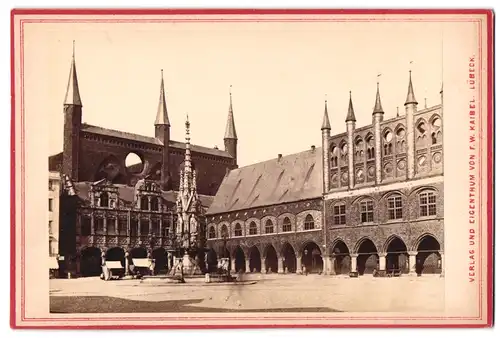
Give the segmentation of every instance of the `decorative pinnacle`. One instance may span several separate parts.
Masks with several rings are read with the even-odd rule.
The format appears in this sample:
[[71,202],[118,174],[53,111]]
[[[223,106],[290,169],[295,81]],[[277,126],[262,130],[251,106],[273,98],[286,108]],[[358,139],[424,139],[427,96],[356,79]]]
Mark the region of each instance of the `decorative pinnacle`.
[[405,106],[409,104],[418,104],[418,102],[416,100],[413,89],[411,73],[413,72],[410,69],[409,74],[409,81],[407,97],[406,99]]
[[326,95],[325,93],[325,104],[323,121],[322,125],[321,130],[331,130],[331,127],[329,119],[328,112]]
[[356,122],[356,119],[353,107],[351,90],[350,92],[349,90],[349,101],[348,110],[345,122]]
[[[382,115],[384,112],[381,103],[380,93],[379,90],[379,83],[377,80],[377,85],[376,100],[373,112],[373,114],[381,113]],[[380,73],[377,77],[381,76],[381,74]]]

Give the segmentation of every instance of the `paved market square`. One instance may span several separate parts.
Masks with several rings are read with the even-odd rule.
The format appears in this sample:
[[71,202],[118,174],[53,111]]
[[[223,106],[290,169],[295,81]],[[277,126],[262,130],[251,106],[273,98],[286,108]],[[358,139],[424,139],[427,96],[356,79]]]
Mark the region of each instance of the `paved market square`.
[[98,278],[58,279],[50,279],[50,310],[54,313],[94,313],[201,312],[257,312],[261,311],[276,312],[440,312],[444,305],[444,278],[434,275],[417,277],[407,276],[391,278],[377,278],[370,276],[351,278],[346,276],[258,274],[244,274],[242,283],[205,283],[203,278],[187,279],[185,284],[172,283],[162,279],[128,280],[104,281]]

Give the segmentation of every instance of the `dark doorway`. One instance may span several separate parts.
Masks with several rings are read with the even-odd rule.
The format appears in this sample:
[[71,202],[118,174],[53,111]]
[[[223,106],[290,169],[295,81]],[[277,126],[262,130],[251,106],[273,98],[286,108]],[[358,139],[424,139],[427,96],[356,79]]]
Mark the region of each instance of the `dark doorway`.
[[338,241],[335,245],[333,249],[333,256],[334,260],[333,261],[335,274],[338,275],[345,274],[349,274],[351,267],[351,263],[349,251],[346,244],[342,241]]
[[99,248],[93,247],[88,247],[81,252],[80,272],[83,277],[98,276],[102,273],[102,269],[101,265],[102,263],[101,256],[101,252]]
[[375,269],[377,269],[378,261],[378,253],[376,248],[373,242],[368,239],[364,239],[360,246],[358,250],[357,267],[359,275],[372,274]]
[[404,242],[398,237],[393,237],[390,241],[387,247],[386,266],[387,271],[399,270],[403,273],[409,273],[409,268],[407,248]]
[[261,258],[260,253],[257,247],[253,246],[250,250],[250,256],[249,254],[250,264],[249,262],[250,268],[250,272],[255,272],[260,273],[261,271]]
[[428,234],[421,239],[419,244],[417,248],[418,253],[416,259],[416,273],[420,275],[421,274],[437,274],[441,273],[441,256],[439,252],[440,248],[439,242],[433,237]]
[[321,255],[321,251],[318,245],[313,242],[308,242],[304,247],[302,254],[302,263],[306,268],[308,273],[319,273],[323,271],[323,260]]
[[268,245],[265,251],[265,266],[266,272],[269,272],[269,270],[274,273],[278,273],[278,259],[277,254],[275,249],[272,245]]
[[296,257],[295,252],[293,248],[289,243],[285,243],[283,246],[283,250],[284,264],[283,268],[285,272],[294,273],[295,273],[297,268],[296,265]]
[[207,257],[207,263],[209,272],[214,272],[217,270],[218,260],[217,254],[215,250],[214,249],[210,249],[208,252]]
[[167,258],[165,250],[162,248],[156,248],[152,253],[152,257],[155,261],[155,265],[154,270],[155,274],[165,274],[168,272],[167,269]]
[[125,253],[123,249],[119,247],[115,247],[107,250],[105,257],[106,261],[119,261],[122,265],[122,267],[125,267]]
[[240,272],[245,272],[246,268],[245,263],[245,255],[241,247],[239,245],[235,250],[234,254],[235,264],[235,271],[239,273]]

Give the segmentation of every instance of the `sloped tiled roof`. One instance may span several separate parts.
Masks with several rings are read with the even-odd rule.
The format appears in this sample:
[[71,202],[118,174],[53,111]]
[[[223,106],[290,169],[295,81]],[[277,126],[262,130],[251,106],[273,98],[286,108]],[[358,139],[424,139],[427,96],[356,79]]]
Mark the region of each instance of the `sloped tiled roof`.
[[[121,131],[105,128],[84,123],[82,126],[82,131],[101,135],[130,140],[140,142],[158,145],[163,145],[163,143],[158,139],[154,137],[145,136]],[[191,151],[211,155],[222,157],[231,158],[230,154],[222,150],[196,145],[191,144]],[[177,148],[183,150],[185,149],[185,143],[171,140],[169,144],[170,147]]]
[[320,197],[322,193],[322,152],[320,147],[315,149],[289,155],[233,170],[226,175],[207,214],[215,214],[257,207]]
[[[134,201],[134,187],[129,186],[120,184],[114,184],[114,186],[118,188],[119,199],[123,201],[126,206],[131,205]],[[74,184],[75,188],[77,194],[80,199],[86,202],[90,201],[89,191],[91,186],[94,182],[78,182]],[[178,191],[163,191],[162,194],[163,199],[171,203],[176,203]],[[214,197],[212,196],[198,195],[203,207],[206,208],[210,207]]]

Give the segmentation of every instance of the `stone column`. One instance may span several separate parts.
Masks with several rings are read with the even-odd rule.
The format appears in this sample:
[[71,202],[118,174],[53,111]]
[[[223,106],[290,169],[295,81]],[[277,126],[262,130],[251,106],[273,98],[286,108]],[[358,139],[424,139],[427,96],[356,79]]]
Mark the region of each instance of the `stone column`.
[[[415,153],[414,122],[414,115],[417,111],[417,107],[416,103],[405,104],[406,116],[406,141],[407,163],[407,173],[408,179],[412,179],[415,174]],[[412,126],[411,128],[407,126]]]
[[445,256],[444,251],[440,251],[439,254],[440,252],[441,262],[441,272],[440,277],[445,277]]
[[283,272],[284,274],[284,258],[282,257],[278,257],[278,273],[282,274]]
[[325,275],[329,275],[331,270],[331,257],[329,256],[324,256],[323,258],[324,262],[323,267],[323,274]]
[[129,252],[127,252],[129,251],[125,252],[125,275],[128,276],[129,274]]
[[90,217],[91,219],[91,235],[94,235],[95,233],[95,224],[94,220],[95,218],[93,214],[92,213]]
[[265,274],[266,272],[266,265],[265,258],[261,258],[261,273]]
[[353,254],[349,257],[351,257],[351,271],[349,275],[351,277],[358,277],[357,264],[357,260],[358,254]]
[[410,251],[409,254],[409,275],[412,276],[416,276],[416,257],[418,253],[417,251]]
[[338,264],[337,258],[335,255],[331,257],[331,269],[330,274],[332,275],[336,275],[336,264]]
[[302,270],[302,257],[298,255],[296,257],[296,274],[301,274]]
[[380,275],[385,275],[386,271],[386,259],[387,253],[383,252],[385,253],[379,253],[379,268],[378,270]]
[[101,253],[101,265],[104,265],[106,261],[105,254],[105,249],[103,249],[103,251]]
[[231,273],[237,273],[238,271],[236,269],[236,260],[235,258],[231,258]]
[[104,235],[107,235],[107,218],[105,215],[103,218],[103,227],[104,227],[103,231]]
[[250,269],[250,260],[249,258],[245,260],[245,269],[246,273],[251,273],[252,271]]
[[322,141],[323,163],[323,192],[325,193],[329,191],[330,189],[330,169],[329,148],[330,130],[328,129],[323,129],[322,132]]

